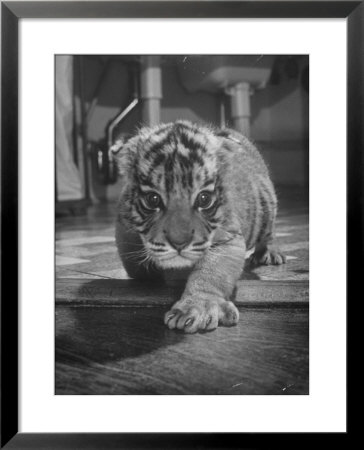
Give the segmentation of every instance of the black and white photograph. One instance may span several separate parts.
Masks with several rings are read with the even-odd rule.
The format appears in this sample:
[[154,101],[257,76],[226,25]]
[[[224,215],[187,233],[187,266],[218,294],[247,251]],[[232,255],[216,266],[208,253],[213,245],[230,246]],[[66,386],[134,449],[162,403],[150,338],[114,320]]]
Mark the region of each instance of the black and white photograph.
[[309,395],[309,54],[126,55],[90,54],[56,54],[55,60],[55,395]]
[[364,1],[145,1],[1,1],[1,202],[1,401],[0,448],[233,448],[290,447],[332,437],[344,447],[349,435],[349,303],[364,269],[360,253],[363,224],[363,47]]

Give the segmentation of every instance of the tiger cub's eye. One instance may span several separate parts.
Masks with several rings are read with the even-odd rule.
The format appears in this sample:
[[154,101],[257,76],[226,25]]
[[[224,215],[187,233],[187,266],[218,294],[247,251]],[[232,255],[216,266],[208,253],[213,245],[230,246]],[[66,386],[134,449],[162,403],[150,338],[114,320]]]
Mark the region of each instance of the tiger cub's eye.
[[146,204],[147,207],[151,209],[156,209],[161,206],[162,202],[160,195],[154,192],[150,192],[145,195],[144,200]]
[[199,208],[205,209],[211,206],[213,200],[213,196],[211,192],[205,191],[203,191],[199,193],[196,199],[195,205]]

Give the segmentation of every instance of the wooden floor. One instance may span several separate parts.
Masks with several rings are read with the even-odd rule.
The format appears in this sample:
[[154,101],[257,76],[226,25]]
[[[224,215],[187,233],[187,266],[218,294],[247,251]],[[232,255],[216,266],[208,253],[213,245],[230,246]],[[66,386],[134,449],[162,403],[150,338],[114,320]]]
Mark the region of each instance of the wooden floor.
[[230,328],[220,328],[213,332],[188,335],[166,328],[163,324],[163,314],[178,296],[183,288],[182,282],[172,280],[163,286],[143,286],[129,279],[118,258],[114,244],[113,229],[115,205],[98,205],[89,209],[87,216],[58,218],[56,222],[56,371],[55,394],[248,394],[271,395],[308,394],[308,315],[308,207],[306,197],[299,191],[282,192],[280,213],[277,224],[277,235],[280,246],[289,258],[287,264],[279,267],[261,267],[245,272],[239,284],[235,301],[240,311],[240,320],[237,326]]

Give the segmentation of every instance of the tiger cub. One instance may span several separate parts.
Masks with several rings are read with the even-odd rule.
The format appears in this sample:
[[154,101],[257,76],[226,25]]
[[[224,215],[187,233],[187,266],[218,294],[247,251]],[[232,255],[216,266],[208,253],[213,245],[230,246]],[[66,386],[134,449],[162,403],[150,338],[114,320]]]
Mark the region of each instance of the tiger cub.
[[239,313],[236,307],[230,300],[237,282],[242,272],[247,250],[255,248],[251,261],[256,264],[283,264],[286,258],[271,246],[277,207],[276,195],[265,164],[253,144],[244,136],[230,129],[215,129],[190,123],[185,120],[142,129],[126,142],[117,141],[111,149],[116,157],[122,181],[116,228],[116,242],[121,259],[129,275],[134,278],[154,277],[170,269],[189,269],[190,273],[182,296],[165,315],[164,322],[171,329],[179,329],[189,333],[205,330],[213,330],[219,325],[230,326],[238,323]]

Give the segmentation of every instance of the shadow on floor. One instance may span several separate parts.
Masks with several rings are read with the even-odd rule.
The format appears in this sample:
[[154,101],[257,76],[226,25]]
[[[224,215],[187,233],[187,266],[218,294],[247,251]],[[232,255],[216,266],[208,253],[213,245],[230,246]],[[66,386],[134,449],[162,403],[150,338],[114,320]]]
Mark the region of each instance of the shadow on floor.
[[87,365],[94,362],[103,363],[143,355],[165,346],[173,345],[184,339],[184,335],[180,333],[173,333],[163,324],[163,316],[167,308],[131,308],[125,307],[103,308],[80,308],[58,307],[56,315],[56,362],[63,363],[76,363],[80,365]]

